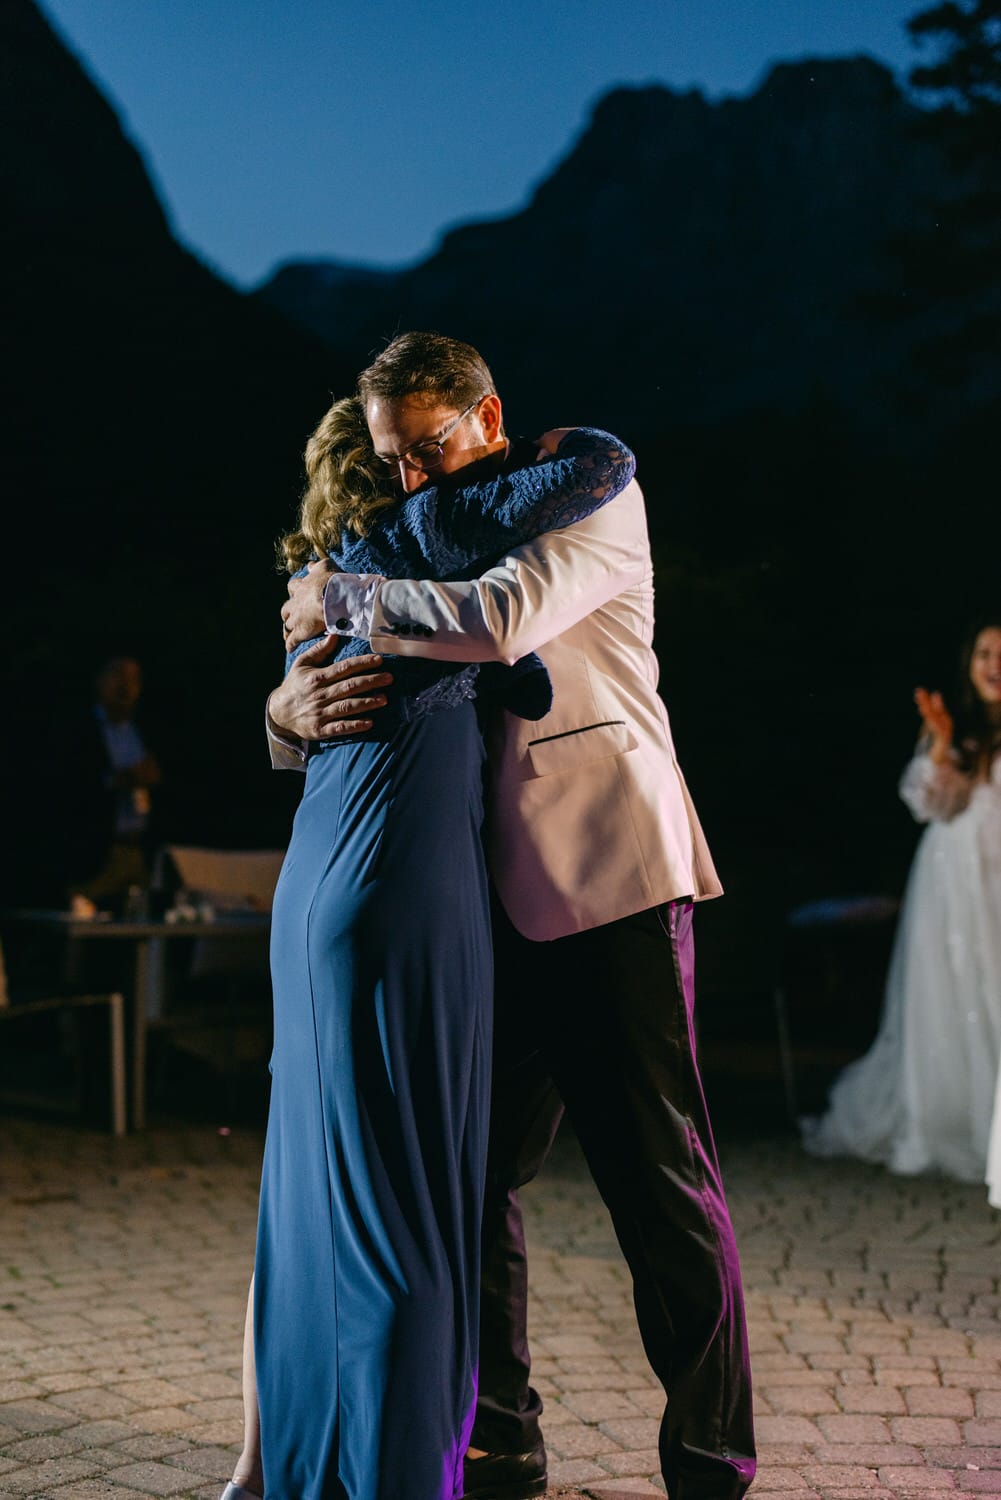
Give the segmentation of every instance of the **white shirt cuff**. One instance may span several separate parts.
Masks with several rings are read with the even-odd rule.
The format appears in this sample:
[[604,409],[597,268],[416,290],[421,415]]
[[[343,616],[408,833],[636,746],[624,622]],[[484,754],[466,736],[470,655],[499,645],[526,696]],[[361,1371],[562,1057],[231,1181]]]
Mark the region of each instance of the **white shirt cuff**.
[[278,728],[271,719],[269,709],[266,705],[266,730],[272,766],[275,769],[289,768],[300,769],[304,768],[307,757],[306,749],[301,740]]
[[382,575],[368,574],[333,573],[327,581],[323,596],[323,608],[325,628],[328,634],[336,634],[365,640],[371,637],[373,612],[376,593],[383,580]]

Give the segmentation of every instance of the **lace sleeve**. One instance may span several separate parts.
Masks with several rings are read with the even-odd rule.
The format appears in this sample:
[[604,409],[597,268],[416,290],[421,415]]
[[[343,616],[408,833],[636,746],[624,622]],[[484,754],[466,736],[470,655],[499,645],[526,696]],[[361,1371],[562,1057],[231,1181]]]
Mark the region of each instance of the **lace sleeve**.
[[920,749],[904,770],[899,786],[900,796],[918,822],[948,821],[964,810],[968,803],[972,789],[972,780],[953,763],[937,764]]
[[523,467],[485,483],[461,488],[455,493],[451,516],[462,525],[464,537],[475,531],[478,551],[487,553],[528,541],[545,532],[561,529],[592,514],[620,493],[635,474],[635,457],[630,450],[607,432],[592,428],[574,428],[563,437],[554,456],[547,461]]

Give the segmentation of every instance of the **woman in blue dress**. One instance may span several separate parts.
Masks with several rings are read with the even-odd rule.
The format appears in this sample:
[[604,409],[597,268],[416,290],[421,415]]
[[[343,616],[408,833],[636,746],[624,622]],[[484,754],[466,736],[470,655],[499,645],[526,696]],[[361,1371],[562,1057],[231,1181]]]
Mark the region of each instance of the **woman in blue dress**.
[[[488,692],[525,717],[542,716],[551,696],[542,663],[533,657],[511,669],[392,658],[393,688],[368,733],[315,745],[274,903],[272,949],[275,1020],[273,1084],[262,1178],[257,1247],[245,1359],[245,1448],[224,1500],[449,1500],[462,1494],[462,1464],[475,1407],[480,1216],[489,1106],[492,964],[486,872],[481,844],[483,752],[474,698]],[[474,577],[511,546],[588,515],[623,489],[635,470],[632,454],[608,434],[581,428],[549,441],[544,461],[476,485],[431,487],[393,497],[372,452],[360,402],[336,402],[309,443],[301,529],[284,544],[292,567],[324,551],[345,571],[442,578]],[[367,642],[346,642],[339,654],[370,650]]]

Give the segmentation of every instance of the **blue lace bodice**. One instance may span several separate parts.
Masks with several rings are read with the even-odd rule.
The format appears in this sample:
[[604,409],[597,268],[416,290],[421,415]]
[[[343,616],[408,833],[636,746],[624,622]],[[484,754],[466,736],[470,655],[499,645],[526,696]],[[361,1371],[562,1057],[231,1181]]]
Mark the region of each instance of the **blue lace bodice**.
[[[590,515],[620,493],[636,471],[632,452],[608,433],[592,428],[575,428],[564,436],[554,457],[541,463],[525,463],[523,454],[515,452],[504,469],[475,483],[457,484],[464,470],[437,486],[428,485],[401,498],[399,505],[376,513],[367,536],[346,535],[329,555],[342,572],[381,574],[386,577],[461,581],[476,578],[509,550],[545,532],[562,528]],[[383,655],[394,677],[387,706],[376,715],[382,733],[429,712],[452,707],[476,695],[480,665]],[[533,655],[513,666],[489,668],[490,689],[514,712],[537,718],[549,705],[552,690],[539,691],[542,662]],[[335,659],[371,652],[370,642],[346,637]],[[313,644],[314,640],[301,643],[286,659],[286,671],[296,657]]]

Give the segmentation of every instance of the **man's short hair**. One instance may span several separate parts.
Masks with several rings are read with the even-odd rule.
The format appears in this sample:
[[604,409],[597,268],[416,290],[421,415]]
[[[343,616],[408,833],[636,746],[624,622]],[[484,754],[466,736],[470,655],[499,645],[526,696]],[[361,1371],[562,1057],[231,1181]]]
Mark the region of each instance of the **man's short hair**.
[[374,399],[393,402],[412,396],[427,398],[427,405],[444,405],[460,410],[496,389],[490,370],[477,350],[464,342],[433,332],[412,331],[396,336],[358,378],[358,393],[366,407]]

